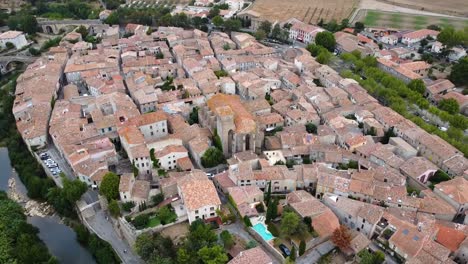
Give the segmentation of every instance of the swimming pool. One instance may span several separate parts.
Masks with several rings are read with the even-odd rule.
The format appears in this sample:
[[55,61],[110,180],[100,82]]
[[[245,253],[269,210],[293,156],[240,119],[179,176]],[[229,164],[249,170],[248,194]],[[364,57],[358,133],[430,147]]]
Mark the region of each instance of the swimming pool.
[[261,223],[257,223],[257,224],[253,226],[253,229],[266,241],[272,240],[274,237],[267,229],[265,225]]

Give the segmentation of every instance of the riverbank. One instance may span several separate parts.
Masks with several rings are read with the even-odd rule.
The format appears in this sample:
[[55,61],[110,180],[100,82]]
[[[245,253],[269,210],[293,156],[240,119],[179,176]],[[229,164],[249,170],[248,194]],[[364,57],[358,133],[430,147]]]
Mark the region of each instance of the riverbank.
[[45,245],[51,254],[61,263],[79,264],[86,263],[94,264],[96,263],[91,254],[77,241],[77,237],[73,229],[65,225],[60,217],[56,214],[51,205],[44,202],[38,202],[29,198],[25,187],[20,180],[15,170],[11,166],[7,148],[0,148],[0,166],[3,170],[0,170],[0,190],[5,191],[10,199],[25,209],[23,214],[27,215],[27,222],[31,224],[39,230],[38,237]]
[[[8,189],[7,193],[9,198],[23,206],[24,210],[24,214],[29,217],[35,217],[33,216],[44,217],[54,215],[54,211],[53,207],[46,202],[40,202],[30,199],[17,189],[17,183],[15,178],[17,178],[17,174],[16,177],[11,177],[8,181]],[[13,171],[14,174],[16,173]]]

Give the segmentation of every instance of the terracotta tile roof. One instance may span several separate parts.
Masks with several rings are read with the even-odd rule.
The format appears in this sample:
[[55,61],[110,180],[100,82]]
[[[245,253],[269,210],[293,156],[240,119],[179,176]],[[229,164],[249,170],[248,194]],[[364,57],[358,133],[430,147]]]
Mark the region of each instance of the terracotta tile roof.
[[0,39],[4,40],[5,39],[12,39],[17,37],[23,34],[23,32],[19,31],[9,31],[5,32],[1,34],[0,35]]
[[156,158],[160,158],[164,157],[173,153],[185,153],[189,152],[187,150],[184,146],[180,145],[169,145],[165,147],[162,150],[158,151],[155,152],[155,156]]
[[439,79],[437,80],[432,82],[426,85],[426,89],[430,91],[433,95],[441,93],[451,89],[455,88],[455,85],[450,81],[446,79]]
[[455,177],[454,179],[436,184],[434,188],[438,189],[440,191],[446,195],[448,196],[459,204],[464,204],[468,203],[468,182],[465,178],[461,177]]
[[467,236],[461,231],[451,228],[445,226],[439,225],[439,231],[437,232],[436,241],[453,252],[457,251],[460,245],[465,239]]
[[150,186],[150,182],[145,180],[136,180],[133,186],[132,193],[132,197],[138,198],[142,199],[147,200],[149,196]]
[[322,214],[318,216],[313,218],[312,225],[314,230],[318,233],[320,237],[327,237],[331,236],[334,231],[338,228],[340,227],[339,221],[335,214],[329,209]]
[[233,187],[229,187],[228,190],[229,195],[230,195],[236,204],[236,205],[240,205],[244,203],[250,203],[248,202],[254,198],[254,197],[261,196],[263,197],[263,193],[258,187],[254,186],[237,186]]
[[119,191],[120,192],[129,192],[131,191],[132,183],[133,179],[134,181],[134,175],[131,173],[126,173],[120,176]]
[[409,177],[416,178],[426,172],[430,170],[434,171],[438,170],[438,167],[425,158],[423,157],[413,157],[406,161],[400,166],[400,170],[404,173],[408,175]]
[[314,217],[323,213],[328,209],[327,207],[309,193],[303,190],[302,190],[292,192],[287,195],[286,199],[289,205],[302,217]]
[[176,160],[176,163],[179,168],[185,171],[187,171],[193,169],[194,167],[192,163],[192,162],[188,156]]
[[424,38],[427,36],[436,36],[440,33],[438,31],[426,29],[423,29],[419,30],[413,31],[409,33],[403,34],[403,38],[407,38],[414,39]]
[[228,264],[272,264],[273,262],[271,258],[260,248],[262,247],[254,247],[256,248],[249,249],[241,252],[230,261],[229,260]]
[[180,189],[186,208],[191,211],[197,210],[202,207],[207,206],[216,206],[221,204],[221,202],[212,181],[208,179],[203,171],[192,171],[191,173],[184,177],[178,180],[178,185]]
[[241,133],[249,133],[254,131],[256,126],[255,121],[252,116],[245,108],[242,104],[239,97],[236,95],[216,94],[207,101],[207,104],[211,111],[216,113],[221,116],[230,115],[234,115],[234,122],[236,126],[236,132]]

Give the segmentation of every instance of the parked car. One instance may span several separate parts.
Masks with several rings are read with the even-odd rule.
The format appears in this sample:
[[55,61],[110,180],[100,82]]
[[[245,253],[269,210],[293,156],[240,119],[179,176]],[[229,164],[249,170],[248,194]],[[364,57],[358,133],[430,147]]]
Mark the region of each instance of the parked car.
[[56,168],[57,166],[57,164],[48,164],[46,165],[49,169],[52,168]]
[[49,155],[46,153],[41,153],[39,156],[41,160],[45,160],[49,159]]
[[287,246],[283,245],[285,244],[280,244],[279,247],[283,254],[284,255],[287,257],[289,257],[291,253]]

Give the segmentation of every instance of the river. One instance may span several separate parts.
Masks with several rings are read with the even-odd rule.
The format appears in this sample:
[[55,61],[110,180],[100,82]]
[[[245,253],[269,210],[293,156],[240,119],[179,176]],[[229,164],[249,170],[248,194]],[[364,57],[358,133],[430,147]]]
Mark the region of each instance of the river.
[[[69,227],[61,223],[59,216],[53,216],[41,217],[35,216],[33,217],[28,217],[28,222],[38,228],[40,232],[39,235],[40,239],[45,243],[52,255],[53,255],[58,259],[60,263],[75,264],[94,264],[96,263],[90,253],[82,246],[77,242],[75,232]],[[8,191],[8,181],[10,177],[15,177],[17,190],[23,194],[26,194],[26,190],[17,175],[13,173],[7,149],[5,148],[0,148],[0,190]]]

